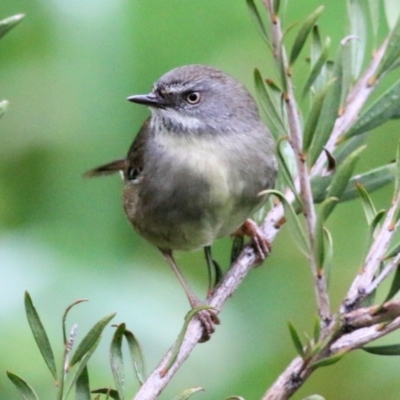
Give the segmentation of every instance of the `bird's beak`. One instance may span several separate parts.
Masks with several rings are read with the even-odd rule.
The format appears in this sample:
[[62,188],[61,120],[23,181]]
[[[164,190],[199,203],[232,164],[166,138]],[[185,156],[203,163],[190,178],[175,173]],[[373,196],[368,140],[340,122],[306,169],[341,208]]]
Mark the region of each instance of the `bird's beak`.
[[164,99],[157,95],[153,93],[148,93],[150,94],[140,95],[134,95],[127,98],[127,100],[138,104],[149,106],[149,107],[164,108],[166,104]]

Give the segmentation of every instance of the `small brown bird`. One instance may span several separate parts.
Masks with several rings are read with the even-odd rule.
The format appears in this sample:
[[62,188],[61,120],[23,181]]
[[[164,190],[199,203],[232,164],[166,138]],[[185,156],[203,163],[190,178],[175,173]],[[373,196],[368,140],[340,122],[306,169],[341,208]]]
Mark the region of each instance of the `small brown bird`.
[[[122,172],[124,181],[123,205],[126,214],[136,231],[159,249],[177,276],[185,291],[192,307],[196,307],[202,304],[192,291],[175,263],[172,252],[176,250],[189,251],[204,248],[209,269],[212,268],[211,245],[218,238],[231,235],[242,226],[246,234],[255,225],[246,220],[266,202],[267,196],[259,196],[260,191],[274,187],[277,171],[274,141],[269,131],[260,119],[255,101],[243,85],[219,70],[204,65],[187,65],[172,70],[158,80],[149,94],[131,96],[127,100],[150,107],[151,115],[144,123],[132,144],[126,158],[112,162],[89,171],[86,175],[93,176]],[[196,314],[204,326],[202,341],[206,341],[214,330],[214,324],[220,323],[214,310],[205,309]],[[261,254],[268,251],[265,239],[253,229],[254,242]]]

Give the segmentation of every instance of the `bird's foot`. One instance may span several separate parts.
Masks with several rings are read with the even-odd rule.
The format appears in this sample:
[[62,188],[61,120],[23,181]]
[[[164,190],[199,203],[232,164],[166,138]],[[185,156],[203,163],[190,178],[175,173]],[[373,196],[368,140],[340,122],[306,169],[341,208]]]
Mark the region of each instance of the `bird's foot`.
[[213,333],[215,332],[215,325],[219,325],[220,321],[216,313],[213,309],[205,309],[200,311],[196,313],[196,315],[198,319],[201,323],[203,328],[203,332],[202,335],[199,340],[199,343],[202,343],[208,341]]
[[269,254],[271,250],[271,245],[264,233],[254,221],[248,218],[242,225],[235,233],[235,235],[250,236],[252,244],[255,249],[258,256],[262,263]]
[[[192,307],[192,311],[196,312],[195,316],[200,322],[202,326],[203,330],[202,335],[199,340],[199,344],[208,341],[213,333],[215,332],[215,325],[219,325],[220,321],[217,315],[217,310],[211,307],[206,306],[206,305],[196,298],[192,298],[190,302]],[[199,308],[201,310],[195,310]]]

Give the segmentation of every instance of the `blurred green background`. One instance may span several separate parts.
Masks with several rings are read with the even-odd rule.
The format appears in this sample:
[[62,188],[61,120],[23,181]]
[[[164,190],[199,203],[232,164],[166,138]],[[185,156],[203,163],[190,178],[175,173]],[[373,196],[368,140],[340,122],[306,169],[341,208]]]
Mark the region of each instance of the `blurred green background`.
[[[101,317],[116,310],[115,323],[125,322],[141,341],[150,371],[156,365],[178,334],[189,305],[177,281],[156,250],[135,234],[125,219],[121,205],[121,183],[118,177],[90,180],[82,179],[82,172],[124,155],[148,111],[125,100],[128,95],[147,92],[158,77],[175,66],[192,63],[208,64],[224,70],[242,81],[253,91],[252,73],[255,66],[266,76],[274,78],[268,50],[251,22],[244,0],[204,0],[200,1],[162,0],[40,0],[9,0],[0,2],[0,19],[19,13],[27,14],[25,20],[0,42],[0,97],[10,100],[10,106],[0,125],[0,399],[17,399],[19,395],[5,376],[6,369],[19,374],[35,387],[41,399],[54,399],[53,383],[31,335],[24,313],[23,296],[25,290],[29,291],[46,327],[57,356],[62,353],[61,316],[67,305],[82,297],[91,301],[80,305],[69,314],[68,325],[78,323],[78,340]],[[295,355],[287,328],[287,320],[291,321],[302,331],[312,332],[316,312],[310,273],[306,261],[295,248],[285,226],[274,243],[272,255],[264,265],[251,273],[223,310],[220,325],[210,342],[198,346],[161,398],[168,399],[187,387],[202,386],[207,390],[194,398],[216,400],[235,394],[257,400]],[[312,393],[319,393],[329,399],[382,399],[400,399],[399,358],[379,358],[359,351],[351,354],[335,366],[318,370],[293,398],[300,399]],[[360,203],[354,200],[338,207],[329,224],[335,241],[335,266],[331,279],[332,307],[337,308],[361,262],[367,230]],[[371,134],[369,145],[358,167],[360,171],[389,162],[394,158],[399,134],[398,124],[391,123]],[[328,2],[319,24],[323,35],[330,35],[335,47],[346,33],[345,0]],[[89,365],[92,387],[113,385],[108,359],[108,348],[113,329],[107,327],[99,348]],[[206,270],[202,253],[178,254],[178,262],[201,297],[206,289]],[[301,21],[321,3],[316,0],[289,1],[287,23]],[[227,267],[230,242],[227,238],[216,244],[214,252],[221,265]],[[392,188],[387,187],[374,194],[378,208],[387,208]],[[304,58],[296,69],[300,90],[307,67]],[[127,381],[132,394],[136,387],[129,371]],[[381,342],[397,342],[400,336],[394,334]]]

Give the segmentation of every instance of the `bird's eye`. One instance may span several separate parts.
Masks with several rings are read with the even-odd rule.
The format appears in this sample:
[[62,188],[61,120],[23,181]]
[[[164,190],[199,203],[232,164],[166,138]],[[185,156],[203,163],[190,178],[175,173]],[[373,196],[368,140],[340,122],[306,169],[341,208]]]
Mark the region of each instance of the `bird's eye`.
[[185,94],[186,101],[190,104],[197,104],[200,100],[201,97],[199,92],[189,92]]

